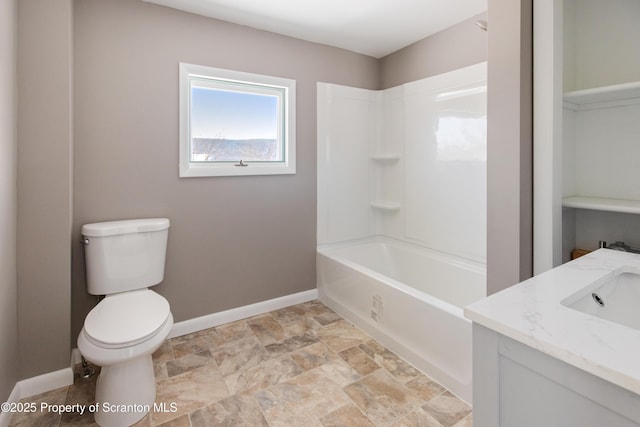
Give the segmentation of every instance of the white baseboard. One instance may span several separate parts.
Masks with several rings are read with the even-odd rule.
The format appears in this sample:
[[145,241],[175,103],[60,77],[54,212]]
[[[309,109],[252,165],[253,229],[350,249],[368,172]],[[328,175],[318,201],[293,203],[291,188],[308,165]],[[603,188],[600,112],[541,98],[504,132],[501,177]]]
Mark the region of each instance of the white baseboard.
[[[275,310],[317,299],[318,295],[317,289],[310,290],[224,311],[203,316],[175,323],[168,337],[173,338],[224,324],[269,312]],[[80,354],[77,348],[72,350],[70,367],[19,381],[15,386],[7,402],[16,403],[23,399],[48,391],[73,384],[74,374],[73,367],[81,361]],[[8,427],[12,414],[1,412],[0,417],[0,427]]]
[[[74,377],[73,369],[69,368],[65,368],[60,370],[55,371],[18,381],[15,385],[7,401],[10,403],[16,403],[23,399],[42,393],[71,385]],[[1,412],[0,415],[0,427],[4,427],[8,426],[11,419],[12,413]]]
[[[20,400],[19,389],[18,382],[14,387],[10,395],[5,402],[12,403],[18,403]],[[6,427],[9,425],[11,418],[13,414],[9,412],[0,412],[0,427]]]
[[310,290],[248,305],[191,319],[175,323],[168,337],[173,338],[235,321],[258,315],[297,304],[314,300],[318,298],[317,288]]
[[71,356],[71,369],[74,369],[76,365],[82,363],[82,356],[78,348],[74,348],[72,351]]
[[73,385],[74,373],[71,368],[65,368],[63,369],[51,372],[19,381],[15,386],[18,387],[20,399],[22,399],[62,387]]

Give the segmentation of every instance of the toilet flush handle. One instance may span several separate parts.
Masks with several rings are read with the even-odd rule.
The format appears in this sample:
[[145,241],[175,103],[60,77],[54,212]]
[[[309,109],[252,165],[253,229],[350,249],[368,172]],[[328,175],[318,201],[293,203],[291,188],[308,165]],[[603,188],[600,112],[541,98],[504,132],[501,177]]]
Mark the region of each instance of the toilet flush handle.
[[81,243],[85,245],[89,245],[90,243],[89,239],[87,238],[82,238],[80,241]]

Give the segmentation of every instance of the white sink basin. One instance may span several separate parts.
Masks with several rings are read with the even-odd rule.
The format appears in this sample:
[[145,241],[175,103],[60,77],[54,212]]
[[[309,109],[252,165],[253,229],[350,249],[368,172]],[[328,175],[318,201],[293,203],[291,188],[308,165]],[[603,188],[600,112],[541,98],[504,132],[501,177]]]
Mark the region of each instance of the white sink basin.
[[600,279],[561,301],[562,305],[621,325],[640,330],[640,270],[632,267],[625,266],[617,269]]

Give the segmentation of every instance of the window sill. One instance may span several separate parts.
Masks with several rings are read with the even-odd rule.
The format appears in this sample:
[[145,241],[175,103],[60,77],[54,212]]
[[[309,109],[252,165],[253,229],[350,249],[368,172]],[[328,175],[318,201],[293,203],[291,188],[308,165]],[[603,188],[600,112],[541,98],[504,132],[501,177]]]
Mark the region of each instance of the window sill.
[[230,176],[277,175],[296,174],[295,165],[288,165],[280,163],[274,164],[246,163],[246,166],[237,166],[233,163],[227,164],[219,164],[213,165],[209,164],[189,163],[185,165],[181,165],[179,175],[181,178],[196,177]]

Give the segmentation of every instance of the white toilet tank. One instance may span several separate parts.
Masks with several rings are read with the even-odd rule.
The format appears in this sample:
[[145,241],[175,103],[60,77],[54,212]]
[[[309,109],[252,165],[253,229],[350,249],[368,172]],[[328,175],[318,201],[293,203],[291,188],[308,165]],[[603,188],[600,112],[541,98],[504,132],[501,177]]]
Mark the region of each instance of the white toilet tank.
[[87,289],[90,294],[97,295],[106,295],[154,286],[163,281],[168,233],[168,229],[170,225],[169,219],[163,218],[136,219],[87,224],[83,226],[81,232],[83,236],[84,244],[87,281]]

